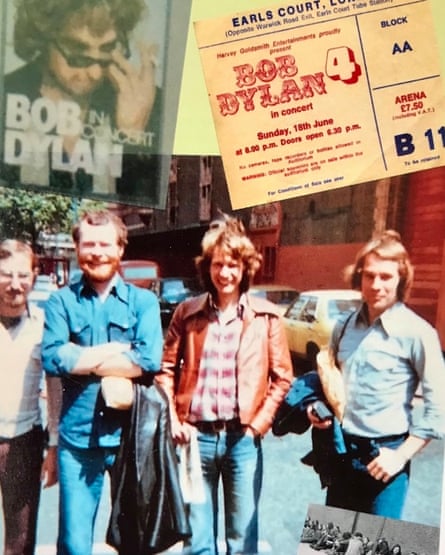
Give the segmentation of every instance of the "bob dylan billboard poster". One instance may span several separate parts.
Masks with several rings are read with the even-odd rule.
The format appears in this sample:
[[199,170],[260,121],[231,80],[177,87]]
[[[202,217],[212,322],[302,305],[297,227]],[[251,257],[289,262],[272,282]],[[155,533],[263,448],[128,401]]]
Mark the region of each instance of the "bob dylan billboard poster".
[[[1,84],[1,184],[8,187],[29,189],[108,201],[156,207],[164,206],[174,131],[174,127],[165,133],[164,117],[176,114],[177,104],[165,106],[165,82],[168,34],[172,0],[118,0],[91,3],[81,0],[21,0],[14,2],[1,0],[1,20],[0,73],[3,77]],[[180,80],[176,77],[179,96]]]

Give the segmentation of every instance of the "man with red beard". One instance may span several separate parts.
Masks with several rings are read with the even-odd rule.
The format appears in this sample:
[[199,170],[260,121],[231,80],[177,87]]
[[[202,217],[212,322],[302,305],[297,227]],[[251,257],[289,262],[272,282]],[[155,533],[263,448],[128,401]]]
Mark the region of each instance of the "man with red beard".
[[105,470],[110,470],[115,460],[119,446],[123,421],[127,412],[108,407],[101,392],[101,379],[106,376],[133,378],[159,370],[162,347],[162,333],[158,301],[152,292],[124,283],[117,270],[127,242],[127,230],[120,218],[107,211],[87,212],[73,228],[72,234],[82,277],[51,295],[45,308],[45,328],[42,347],[42,358],[45,371],[50,375],[62,376],[63,396],[59,433],[59,448],[58,452],[60,492],[58,555],[88,555],[92,551],[94,524],[103,484]]

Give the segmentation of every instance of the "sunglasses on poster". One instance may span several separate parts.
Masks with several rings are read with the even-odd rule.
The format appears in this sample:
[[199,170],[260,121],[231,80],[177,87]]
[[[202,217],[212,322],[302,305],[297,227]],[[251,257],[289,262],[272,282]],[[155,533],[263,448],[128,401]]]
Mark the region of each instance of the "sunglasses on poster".
[[[70,67],[77,68],[86,68],[96,64],[100,65],[101,68],[107,68],[114,61],[109,55],[102,58],[95,58],[81,53],[73,52],[66,48],[58,41],[55,40],[51,42],[58,52],[63,56]],[[124,56],[128,59],[130,56],[128,41],[125,40],[123,43],[117,43],[115,48],[120,48]]]

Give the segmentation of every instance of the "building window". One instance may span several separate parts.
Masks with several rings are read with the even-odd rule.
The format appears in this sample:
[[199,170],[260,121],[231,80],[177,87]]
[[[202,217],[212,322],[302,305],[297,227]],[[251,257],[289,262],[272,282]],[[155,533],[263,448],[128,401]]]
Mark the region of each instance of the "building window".
[[144,209],[146,210],[142,210],[139,212],[139,216],[142,222],[145,226],[147,228],[151,230],[153,230],[153,210],[151,209]]
[[211,217],[211,195],[212,173],[212,161],[210,156],[200,156],[200,204],[199,209],[200,221],[209,221]]
[[263,272],[263,278],[268,280],[272,280],[275,278],[276,256],[276,247],[270,246],[265,246],[263,252],[263,266],[262,264]]
[[175,226],[177,222],[179,205],[177,187],[177,182],[175,181],[169,183],[167,199],[167,208],[168,226]]
[[167,223],[169,226],[173,226],[177,225],[179,204],[178,193],[177,179],[178,173],[178,165],[176,157],[172,157],[170,165],[169,183],[168,188],[166,208],[167,214]]
[[263,205],[252,208],[250,215],[250,219],[249,226],[250,229],[258,229],[277,228],[279,224],[280,207],[278,203],[271,203]]

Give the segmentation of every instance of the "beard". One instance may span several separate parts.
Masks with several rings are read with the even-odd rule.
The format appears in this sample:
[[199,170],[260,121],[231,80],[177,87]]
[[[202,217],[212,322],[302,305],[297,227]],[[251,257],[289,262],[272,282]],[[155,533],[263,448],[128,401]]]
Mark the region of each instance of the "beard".
[[120,258],[107,256],[102,257],[84,256],[79,259],[79,266],[87,280],[92,283],[103,283],[111,280],[117,272],[120,264]]
[[27,303],[26,295],[23,293],[18,293],[14,294],[8,293],[10,294],[2,294],[0,297],[0,314],[7,316],[13,316],[18,315],[25,311]]

